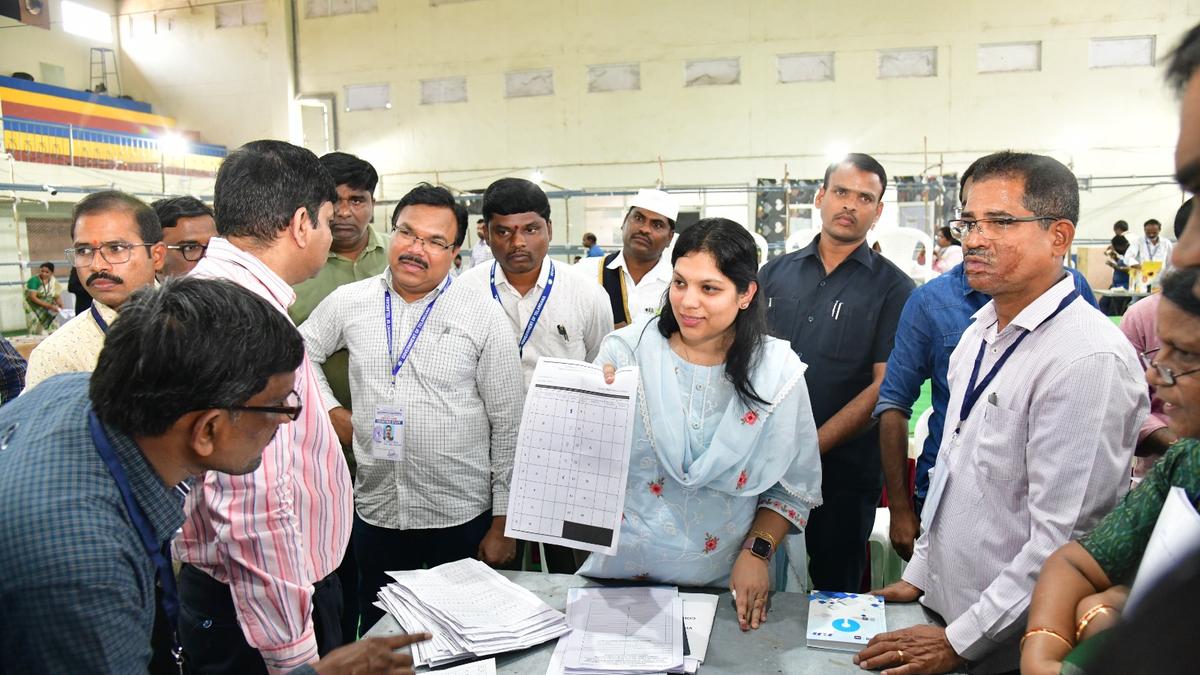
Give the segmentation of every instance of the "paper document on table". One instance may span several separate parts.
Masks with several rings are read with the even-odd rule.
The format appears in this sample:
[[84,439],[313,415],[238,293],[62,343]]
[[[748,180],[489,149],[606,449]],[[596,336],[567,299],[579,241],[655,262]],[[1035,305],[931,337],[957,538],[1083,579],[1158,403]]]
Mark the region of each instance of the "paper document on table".
[[1131,612],[1144,597],[1149,589],[1188,554],[1200,546],[1200,515],[1182,487],[1177,486],[1170,489],[1144,553],[1125,607],[1125,613]]
[[621,522],[636,409],[638,370],[635,366],[618,369],[612,385],[606,385],[601,366],[563,359],[540,358],[534,372],[525,403],[512,473],[505,536],[524,540],[544,542],[609,555],[616,553]]
[[683,620],[687,639],[691,652],[687,657],[700,663],[704,662],[718,603],[718,596],[705,593],[679,593],[683,603]]
[[463,559],[429,569],[388,572],[397,581],[380,589],[378,596],[383,606],[406,632],[429,631],[431,640],[413,645],[414,662],[418,665],[438,666],[471,658],[527,648],[560,636],[569,630],[565,616],[548,605],[531,592],[519,586],[478,560]]
[[683,638],[683,602],[674,587],[597,588],[573,588],[568,591],[567,619],[572,631],[559,640],[563,648],[562,663],[565,673],[581,675],[600,673],[647,673],[680,672],[684,669]]
[[483,661],[479,661],[451,668],[435,671],[440,675],[496,675],[496,663],[494,657]]

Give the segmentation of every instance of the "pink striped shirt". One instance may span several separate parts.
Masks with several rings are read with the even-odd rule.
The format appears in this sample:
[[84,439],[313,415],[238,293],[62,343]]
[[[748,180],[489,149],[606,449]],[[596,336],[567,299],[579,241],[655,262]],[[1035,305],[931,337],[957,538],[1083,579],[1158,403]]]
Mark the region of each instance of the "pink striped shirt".
[[[342,560],[349,539],[352,514],[352,489],[348,468],[324,405],[311,362],[306,355],[296,374],[296,388],[304,408],[301,416],[294,422],[282,425],[264,452],[260,469],[240,477],[209,471],[192,491],[185,506],[186,521],[172,548],[175,557],[230,585],[239,621],[247,642],[261,652],[269,672],[283,672],[318,658],[311,614],[313,584],[333,572]],[[296,297],[291,287],[261,261],[220,238],[213,238],[204,257],[191,275],[227,279],[263,297],[284,314]]]

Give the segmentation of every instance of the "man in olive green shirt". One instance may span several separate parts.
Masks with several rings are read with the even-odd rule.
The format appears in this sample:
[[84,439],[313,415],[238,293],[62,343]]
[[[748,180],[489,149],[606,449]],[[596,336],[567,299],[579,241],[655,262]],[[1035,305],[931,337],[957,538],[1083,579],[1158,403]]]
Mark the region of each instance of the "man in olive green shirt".
[[[378,174],[371,164],[347,153],[335,152],[321,156],[320,161],[333,177],[338,195],[331,221],[332,241],[327,260],[317,276],[294,287],[297,297],[288,312],[297,325],[303,323],[322,300],[339,286],[379,275],[388,265],[387,256],[388,238],[372,226],[375,205],[373,194],[378,181]],[[353,476],[356,468],[352,446],[352,428],[350,424],[351,396],[348,373],[348,351],[343,349],[329,356],[322,367],[330,388],[343,407],[331,417]],[[342,585],[344,604],[342,634],[350,642],[358,637],[358,573],[352,542],[337,572]]]

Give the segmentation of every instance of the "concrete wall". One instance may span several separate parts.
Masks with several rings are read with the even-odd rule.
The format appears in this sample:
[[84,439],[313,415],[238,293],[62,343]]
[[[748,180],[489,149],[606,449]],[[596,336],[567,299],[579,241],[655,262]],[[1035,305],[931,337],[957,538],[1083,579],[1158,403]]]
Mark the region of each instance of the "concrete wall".
[[[0,74],[9,75],[13,72],[28,72],[40,81],[42,77],[41,63],[59,66],[63,69],[64,80],[59,85],[82,90],[89,87],[89,59],[91,47],[101,47],[118,48],[115,28],[113,44],[95,42],[65,32],[62,28],[61,0],[48,0],[51,16],[51,30],[29,26],[8,18],[0,17]],[[103,11],[111,15],[116,14],[116,0],[74,0],[79,4]]]

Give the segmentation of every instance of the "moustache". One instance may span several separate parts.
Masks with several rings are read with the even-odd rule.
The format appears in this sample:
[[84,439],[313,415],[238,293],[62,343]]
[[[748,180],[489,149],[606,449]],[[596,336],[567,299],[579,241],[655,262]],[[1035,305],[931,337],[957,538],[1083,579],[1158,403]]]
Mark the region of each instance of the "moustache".
[[102,271],[94,273],[87,278],[85,282],[85,286],[91,286],[96,280],[105,279],[117,284],[122,284],[124,283],[123,279],[114,275]]
[[397,262],[400,263],[407,262],[418,265],[424,269],[428,269],[428,263],[420,258],[409,254],[403,254],[398,257]]
[[975,247],[966,250],[964,257],[973,257],[985,259],[985,260],[989,258],[987,251],[984,248]]

